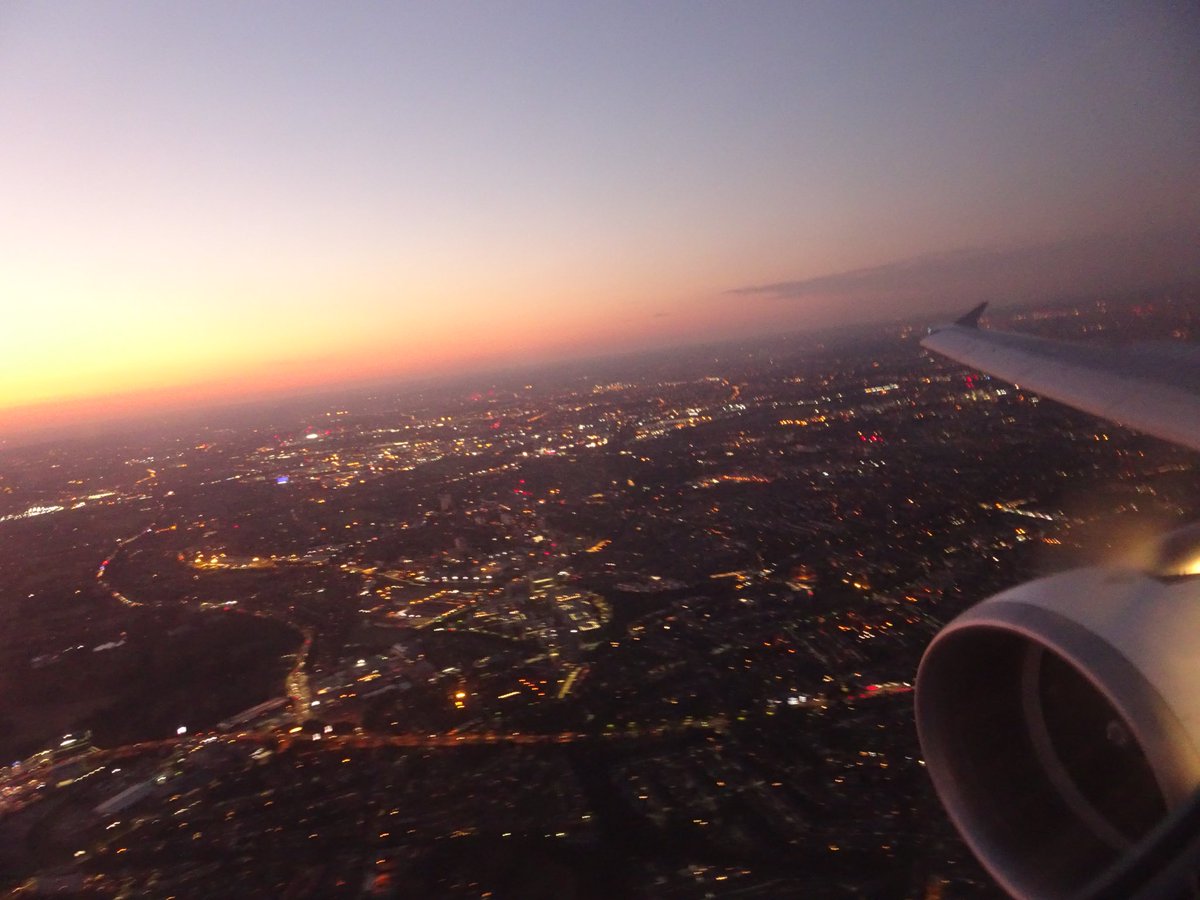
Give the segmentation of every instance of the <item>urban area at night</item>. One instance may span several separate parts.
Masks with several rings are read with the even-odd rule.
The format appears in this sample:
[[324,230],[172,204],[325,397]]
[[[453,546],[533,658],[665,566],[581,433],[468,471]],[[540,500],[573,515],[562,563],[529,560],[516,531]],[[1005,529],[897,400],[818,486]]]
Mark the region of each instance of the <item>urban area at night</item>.
[[3,0],[0,16],[0,900],[1155,900],[1200,897],[1200,203],[1200,5],[1172,0],[1029,3],[662,0],[348,3],[206,0]]
[[[312,397],[113,434],[8,448],[0,453],[0,755],[0,886],[10,897],[55,892],[101,897],[251,895],[285,897],[991,897],[997,891],[952,830],[929,785],[913,725],[913,676],[923,648],[948,619],[996,589],[1115,550],[1200,512],[1197,454],[1127,431],[921,351],[916,321],[536,369],[483,380]],[[1012,330],[1078,340],[1195,339],[1200,319],[1195,295],[1175,291],[1136,299],[1010,309],[995,319]]]

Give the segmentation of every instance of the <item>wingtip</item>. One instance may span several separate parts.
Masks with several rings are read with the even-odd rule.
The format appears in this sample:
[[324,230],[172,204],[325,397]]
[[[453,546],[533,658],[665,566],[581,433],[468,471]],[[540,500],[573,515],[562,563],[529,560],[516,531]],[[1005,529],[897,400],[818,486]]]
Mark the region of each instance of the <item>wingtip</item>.
[[971,328],[978,328],[980,318],[988,305],[988,301],[984,301],[955,321],[955,325]]

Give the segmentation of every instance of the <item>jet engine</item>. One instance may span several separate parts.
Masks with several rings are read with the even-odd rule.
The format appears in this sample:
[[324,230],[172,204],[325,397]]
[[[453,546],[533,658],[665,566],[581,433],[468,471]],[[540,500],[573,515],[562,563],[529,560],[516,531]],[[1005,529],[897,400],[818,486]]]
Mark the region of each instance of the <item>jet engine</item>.
[[[1169,890],[1176,897],[1190,882],[1200,827],[1200,627],[1200,558],[1195,552],[1197,533],[1194,527],[1163,543],[1154,564],[1143,570],[1080,569],[1026,583],[979,603],[941,631],[926,650],[916,680],[916,719],[927,767],[940,798],[969,846],[1002,887],[1017,897],[1131,896],[1168,868],[1183,873]],[[1181,862],[1181,845],[1191,842],[1193,855]]]

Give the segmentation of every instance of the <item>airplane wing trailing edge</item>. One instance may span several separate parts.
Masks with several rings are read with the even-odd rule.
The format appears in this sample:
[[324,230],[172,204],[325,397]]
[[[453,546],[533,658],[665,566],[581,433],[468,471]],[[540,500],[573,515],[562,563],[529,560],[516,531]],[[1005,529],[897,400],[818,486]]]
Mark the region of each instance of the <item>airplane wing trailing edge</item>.
[[971,367],[1112,422],[1200,451],[1200,345],[1176,343],[1146,344],[1117,348],[1063,342],[1027,335],[980,329],[978,323],[987,303],[978,306],[952,324],[933,328],[922,341],[922,346]]

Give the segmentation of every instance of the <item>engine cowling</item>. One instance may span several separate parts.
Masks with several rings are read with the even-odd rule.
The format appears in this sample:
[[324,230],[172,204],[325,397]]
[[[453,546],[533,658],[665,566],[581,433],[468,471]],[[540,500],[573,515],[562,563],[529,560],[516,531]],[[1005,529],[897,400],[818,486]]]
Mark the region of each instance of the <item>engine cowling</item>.
[[940,798],[966,842],[1000,885],[1017,897],[1071,897],[1101,882],[1191,803],[1200,788],[1200,579],[1183,574],[1095,568],[1071,571],[1018,586],[982,602],[953,621],[934,638],[922,660],[916,682],[916,719],[927,767]]

